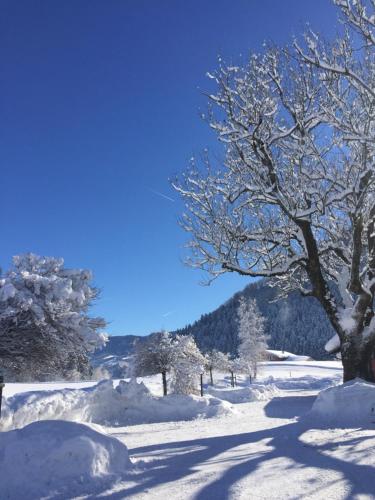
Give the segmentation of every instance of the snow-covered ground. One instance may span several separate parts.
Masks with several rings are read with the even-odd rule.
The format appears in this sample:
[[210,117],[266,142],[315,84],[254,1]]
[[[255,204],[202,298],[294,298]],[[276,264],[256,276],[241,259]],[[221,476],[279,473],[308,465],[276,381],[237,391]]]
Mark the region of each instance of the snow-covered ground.
[[[354,390],[347,399],[342,399],[337,389],[329,389],[317,401],[311,414],[311,408],[319,391],[340,383],[341,371],[339,362],[288,361],[263,363],[258,383],[263,381],[264,400],[249,398],[246,377],[239,377],[239,386],[233,390],[239,397],[230,396],[232,411],[210,418],[109,427],[100,427],[102,431],[126,444],[133,465],[109,485],[107,481],[97,482],[94,498],[92,488],[78,498],[186,499],[208,500],[213,499],[301,499],[351,499],[362,500],[375,498],[375,425],[371,411],[374,386],[360,387],[360,391]],[[356,420],[343,427],[339,411],[343,414],[343,405],[337,413],[332,412],[332,401],[347,402],[346,415],[351,414],[349,405],[356,405]],[[39,390],[48,385],[7,384],[5,390],[7,396],[30,390]],[[216,396],[229,391],[229,376],[214,373],[216,380]],[[142,380],[155,396],[161,395],[161,377],[149,377]],[[80,387],[88,387],[93,384],[49,384],[48,389]],[[360,409],[361,403],[353,397],[361,391],[370,402],[363,407],[363,417]],[[329,419],[323,412],[329,409]]]

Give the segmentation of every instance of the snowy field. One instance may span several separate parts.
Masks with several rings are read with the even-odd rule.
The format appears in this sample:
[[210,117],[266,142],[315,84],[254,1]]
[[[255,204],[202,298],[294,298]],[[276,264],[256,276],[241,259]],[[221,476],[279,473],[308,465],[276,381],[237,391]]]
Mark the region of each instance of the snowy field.
[[[83,478],[72,490],[55,490],[46,483],[27,497],[27,478],[23,498],[65,498],[197,499],[201,500],[220,499],[371,499],[375,498],[375,414],[375,394],[375,386],[360,386],[361,394],[356,385],[347,388],[349,397],[340,400],[338,389],[325,391],[314,406],[314,411],[310,412],[318,392],[341,383],[341,368],[338,362],[287,361],[263,363],[257,383],[250,390],[245,377],[239,377],[237,388],[230,389],[228,376],[216,373],[215,388],[203,403],[200,397],[169,397],[160,411],[161,381],[159,377],[148,377],[142,380],[152,394],[145,389],[135,395],[140,409],[147,401],[158,409],[162,422],[136,424],[146,411],[133,413],[133,424],[123,425],[121,420],[113,425],[90,424],[82,437],[79,428],[61,430],[72,434],[70,460],[75,459],[78,448]],[[98,401],[98,392],[93,383],[56,383],[52,384],[6,384],[5,395],[14,404],[27,400],[30,405],[39,403],[39,418],[43,419],[46,411],[45,398],[49,396],[48,405],[54,412],[57,399],[74,401],[75,421],[98,414],[78,413],[76,401],[87,407]],[[102,385],[113,408],[106,417],[113,416],[135,388],[121,383],[117,389],[107,384]],[[102,461],[94,464],[86,444],[100,450]],[[10,481],[6,498],[20,499],[20,490],[14,491]],[[49,420],[47,431],[56,433],[64,422],[57,421],[53,429]],[[12,440],[18,431],[0,433],[3,439]],[[91,466],[90,473],[86,478],[82,464],[85,460]],[[115,457],[110,464],[108,450],[114,450]],[[355,400],[359,393],[366,404],[362,405]],[[28,391],[52,391],[54,396],[46,392],[23,394]],[[25,443],[30,447],[27,434],[21,436]],[[216,413],[209,413],[207,408],[214,406]],[[187,421],[180,420],[186,409]],[[61,460],[64,451],[59,451],[57,460]],[[168,414],[179,421],[168,421]],[[113,443],[126,444],[122,449]],[[48,472],[52,475],[50,459]],[[332,396],[336,405],[333,412]],[[175,406],[179,407],[178,419]],[[17,484],[22,488],[21,478]],[[80,391],[70,390],[88,388]]]

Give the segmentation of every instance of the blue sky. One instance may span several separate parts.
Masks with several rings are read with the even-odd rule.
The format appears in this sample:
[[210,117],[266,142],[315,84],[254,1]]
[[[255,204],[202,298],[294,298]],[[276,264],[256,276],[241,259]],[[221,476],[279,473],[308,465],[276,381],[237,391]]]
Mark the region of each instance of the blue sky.
[[102,290],[102,298],[93,310],[110,321],[108,331],[112,334],[145,334],[161,328],[175,329],[195,320],[203,313],[211,311],[248,283],[247,279],[232,275],[224,276],[208,288],[198,285],[204,275],[183,265],[185,235],[176,223],[182,206],[167,181],[186,167],[189,159],[206,147],[216,148],[215,138],[198,115],[207,102],[202,93],[211,87],[205,73],[216,68],[218,54],[232,62],[240,62],[240,55],[260,50],[264,39],[284,44],[308,22],[315,30],[329,36],[334,29],[337,13],[329,0],[45,0],[2,0],[0,21],[1,103],[0,145],[2,181],[0,201],[1,232],[0,263],[3,269],[8,268],[12,255],[28,252],[65,257],[66,266],[90,268],[95,274],[95,282]]

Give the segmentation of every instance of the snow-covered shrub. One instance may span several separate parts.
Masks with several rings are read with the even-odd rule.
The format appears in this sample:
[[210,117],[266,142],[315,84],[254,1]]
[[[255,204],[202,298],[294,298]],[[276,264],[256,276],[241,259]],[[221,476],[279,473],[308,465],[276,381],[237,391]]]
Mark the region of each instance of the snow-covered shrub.
[[102,331],[106,322],[101,318],[89,317],[87,313],[89,306],[98,295],[98,290],[90,284],[92,276],[88,270],[65,269],[63,259],[27,254],[13,257],[13,265],[0,280],[0,368],[8,380],[46,380],[54,378],[74,378],[78,376],[88,377],[91,371],[87,354],[105,343],[106,336]]

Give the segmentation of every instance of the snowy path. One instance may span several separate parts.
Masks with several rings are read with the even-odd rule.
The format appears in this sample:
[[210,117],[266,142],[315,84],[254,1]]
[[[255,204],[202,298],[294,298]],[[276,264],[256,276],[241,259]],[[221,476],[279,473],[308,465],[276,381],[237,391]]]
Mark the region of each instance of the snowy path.
[[[295,422],[295,417],[309,410],[314,396],[304,396],[292,394],[277,398],[267,403],[250,403],[241,405],[241,414],[212,421],[198,421],[170,424],[156,424],[125,429],[112,429],[112,434],[126,442],[131,458],[138,464],[138,469],[116,493],[112,491],[110,498],[165,499],[246,499],[250,498],[263,499],[277,498],[288,499],[309,498],[314,499],[375,498],[375,482],[372,478],[374,470],[375,432],[338,430],[309,431],[301,424]],[[361,450],[362,440],[366,438],[366,451]],[[357,450],[355,462],[349,455]],[[359,457],[361,463],[355,463]]]

